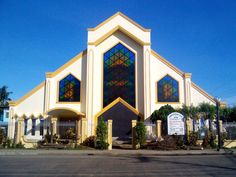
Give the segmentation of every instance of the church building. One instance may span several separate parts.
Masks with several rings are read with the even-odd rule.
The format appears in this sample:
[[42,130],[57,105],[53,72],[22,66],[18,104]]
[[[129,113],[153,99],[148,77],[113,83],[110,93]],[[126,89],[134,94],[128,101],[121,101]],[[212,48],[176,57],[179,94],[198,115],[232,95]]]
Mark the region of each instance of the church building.
[[18,100],[10,102],[8,136],[18,142],[34,143],[42,139],[49,129],[55,134],[64,137],[66,129],[63,125],[69,125],[76,128],[75,129],[81,143],[85,138],[95,134],[96,126],[101,117],[106,121],[109,119],[113,120],[113,137],[128,136],[130,135],[131,120],[146,120],[153,112],[162,106],[168,104],[175,108],[180,107],[184,104],[188,106],[192,104],[196,106],[200,103],[205,102],[215,104],[214,98],[207,93],[197,85],[191,81],[191,73],[183,72],[157,53],[151,47],[151,30],[141,26],[122,13],[118,12],[94,28],[88,28],[87,49],[81,52],[62,66],[53,72],[46,72],[44,81],[43,81],[31,91]]

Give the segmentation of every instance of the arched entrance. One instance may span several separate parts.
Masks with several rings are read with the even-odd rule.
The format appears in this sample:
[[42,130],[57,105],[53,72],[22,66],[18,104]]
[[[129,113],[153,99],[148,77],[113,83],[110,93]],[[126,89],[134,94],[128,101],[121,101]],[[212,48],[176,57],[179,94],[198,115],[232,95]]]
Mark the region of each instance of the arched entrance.
[[96,124],[102,119],[104,119],[106,121],[110,119],[113,120],[112,127],[112,136],[120,139],[124,139],[130,137],[132,132],[131,125],[132,120],[138,120],[143,119],[143,116],[134,108],[121,98],[118,98],[115,100],[107,106],[100,112],[95,116],[95,120]]
[[86,116],[84,114],[72,109],[68,108],[64,108],[60,107],[61,108],[55,108],[48,111],[47,113],[51,118],[53,124],[53,134],[58,134],[61,140],[62,139],[68,139],[67,135],[66,134],[69,130],[73,132],[77,138],[77,140],[80,136],[81,132],[81,119]]

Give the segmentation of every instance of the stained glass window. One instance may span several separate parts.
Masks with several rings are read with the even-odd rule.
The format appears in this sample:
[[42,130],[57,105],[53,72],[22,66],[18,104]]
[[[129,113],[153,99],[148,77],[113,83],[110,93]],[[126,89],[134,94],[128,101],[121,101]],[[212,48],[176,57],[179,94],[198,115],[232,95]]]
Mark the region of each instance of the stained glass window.
[[103,106],[105,107],[117,98],[120,97],[126,101],[128,103],[134,107],[135,107],[135,54],[128,49],[126,47],[119,43],[104,54],[104,83]]
[[179,85],[177,81],[168,75],[163,78],[157,83],[158,91],[158,102],[178,102],[179,100]]
[[79,102],[80,100],[80,81],[72,75],[71,74],[67,76],[59,82],[59,101],[62,102]]

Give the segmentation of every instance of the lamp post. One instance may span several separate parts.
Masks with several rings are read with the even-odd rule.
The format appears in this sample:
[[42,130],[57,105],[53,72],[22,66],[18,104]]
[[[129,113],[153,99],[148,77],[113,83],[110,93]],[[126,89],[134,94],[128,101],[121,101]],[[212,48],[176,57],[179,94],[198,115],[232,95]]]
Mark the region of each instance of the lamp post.
[[221,142],[220,127],[219,121],[220,117],[220,100],[217,98],[215,98],[216,104],[216,116],[217,120],[216,118],[217,122],[217,127],[218,141],[218,146],[217,151],[219,151],[221,147]]

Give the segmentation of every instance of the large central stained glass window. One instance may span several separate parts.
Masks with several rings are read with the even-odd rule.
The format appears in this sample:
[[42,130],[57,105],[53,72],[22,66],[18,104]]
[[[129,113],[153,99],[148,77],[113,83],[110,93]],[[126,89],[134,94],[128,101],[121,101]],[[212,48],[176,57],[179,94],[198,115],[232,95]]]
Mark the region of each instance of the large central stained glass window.
[[67,76],[59,82],[59,102],[79,102],[80,100],[80,81],[72,75],[70,74]]
[[120,97],[126,101],[128,103],[134,107],[135,107],[135,54],[128,49],[123,45],[119,43],[104,54],[104,78],[103,107],[107,106],[109,104],[117,98]]
[[159,81],[158,81],[157,85],[158,89],[158,102],[178,102],[179,100],[179,85],[177,81],[170,76],[168,75],[166,75],[166,76]]

